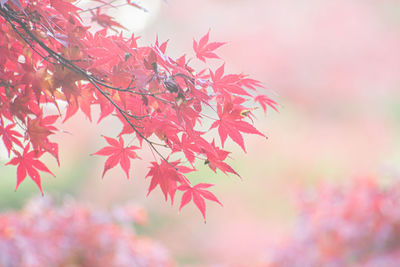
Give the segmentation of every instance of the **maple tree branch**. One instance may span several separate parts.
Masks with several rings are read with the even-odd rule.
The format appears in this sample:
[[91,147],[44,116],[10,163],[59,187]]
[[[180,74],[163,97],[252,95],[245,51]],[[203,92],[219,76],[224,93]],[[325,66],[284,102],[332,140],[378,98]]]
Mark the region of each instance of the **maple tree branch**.
[[[96,7],[85,9],[86,10],[77,11],[77,13],[82,13],[89,12],[100,9],[100,8],[107,7],[107,6],[111,8],[116,8],[126,6],[130,5],[129,4],[125,2],[126,3],[115,5],[111,5],[115,2],[117,2],[117,0],[114,0],[109,3],[105,3]],[[140,7],[140,9],[144,11],[144,12],[148,12],[146,8]]]
[[[79,13],[83,13],[88,12],[99,9],[100,8],[107,6],[110,6],[116,8],[114,7],[119,7],[117,6],[113,6],[111,5],[112,3],[117,1],[118,0],[114,0],[109,3],[105,3],[101,5],[91,8],[86,9],[84,10],[80,10],[76,12]],[[122,5],[127,5],[126,3]]]
[[165,94],[165,92],[153,93],[145,93],[137,91],[133,91],[130,89],[134,89],[137,87],[130,87],[134,80],[134,77],[131,81],[127,88],[115,87],[105,83],[97,78],[96,76],[86,74],[86,75],[91,77],[96,83],[109,89],[122,92],[126,92],[131,93],[136,95],[145,96],[150,96],[165,103],[172,104],[174,104],[173,103],[167,100],[158,97],[155,95],[160,95]]
[[95,82],[109,89],[117,91],[130,92],[134,94],[142,95],[141,94],[140,92],[133,91],[130,89],[135,89],[135,87],[130,87],[130,84],[127,88],[115,87],[105,83],[103,81],[92,75],[88,75],[91,76]]
[[[126,90],[131,87],[132,84],[135,80],[135,75],[132,75],[132,78],[129,84],[125,90]],[[135,88],[134,86],[133,88]]]
[[178,170],[178,168],[176,167],[167,160],[155,146],[156,144],[144,136],[141,132],[137,130],[135,125],[130,121],[125,112],[125,111],[120,108],[104,91],[99,88],[97,84],[93,83],[92,83],[101,94],[109,101],[113,104],[131,127],[135,132],[137,134],[148,143],[151,147],[162,159],[176,170]]
[[[50,57],[54,59],[58,62],[65,67],[87,79],[97,90],[100,94],[104,96],[118,111],[137,135],[147,142],[155,152],[159,155],[161,159],[167,163],[176,170],[178,170],[178,168],[169,162],[161,153],[155,146],[160,144],[154,142],[145,137],[130,120],[127,116],[131,117],[135,115],[129,114],[117,105],[108,94],[99,87],[99,85],[115,90],[120,91],[130,92],[136,94],[136,92],[128,90],[110,86],[104,83],[99,81],[99,79],[90,74],[86,71],[82,69],[69,60],[55,52],[44,43],[40,39],[34,35],[25,23],[15,16],[14,16],[2,7],[0,5],[0,13],[11,25],[14,31],[32,48],[33,44],[17,29],[13,22],[17,23],[24,31],[27,35],[43,49],[48,53]],[[50,63],[55,64],[49,61],[45,56],[33,49],[36,52],[44,59]],[[153,97],[155,97],[154,94],[146,94]],[[158,97],[157,99],[167,101]],[[13,10],[8,6],[6,5],[8,9]],[[137,95],[144,95],[138,92]]]

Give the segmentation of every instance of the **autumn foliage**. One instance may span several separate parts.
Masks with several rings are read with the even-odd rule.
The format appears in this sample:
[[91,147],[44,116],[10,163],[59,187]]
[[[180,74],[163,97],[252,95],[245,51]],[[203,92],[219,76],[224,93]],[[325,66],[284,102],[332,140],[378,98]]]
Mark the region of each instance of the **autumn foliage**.
[[378,266],[398,266],[400,259],[400,217],[397,211],[400,204],[400,184],[396,182],[388,187],[379,186],[375,180],[369,178],[354,181],[348,186],[343,187],[323,186],[316,190],[304,194],[300,204],[300,215],[296,229],[292,237],[284,241],[281,246],[274,248],[267,256],[267,263],[261,266]]
[[[154,161],[150,163],[147,177],[151,180],[149,193],[159,185],[166,199],[174,200],[176,190],[183,193],[181,208],[192,200],[205,217],[205,199],[218,202],[217,198],[208,190],[211,185],[202,183],[195,185],[186,177],[188,173],[196,171],[196,164],[207,164],[212,170],[239,175],[226,161],[230,152],[224,150],[225,141],[230,138],[245,151],[243,133],[265,136],[252,125],[253,110],[259,105],[266,111],[267,107],[277,108],[273,100],[257,91],[263,85],[246,75],[225,73],[224,64],[215,51],[225,43],[211,41],[209,32],[199,39],[193,41],[193,57],[183,55],[173,60],[167,53],[167,42],[161,42],[157,39],[153,45],[144,46],[138,45],[138,37],[133,35],[127,38],[117,32],[124,27],[112,17],[106,14],[104,10],[113,7],[114,1],[93,1],[93,9],[83,10],[76,6],[74,0],[50,0],[38,1],[16,0],[0,0],[0,136],[11,160],[6,164],[16,166],[17,178],[16,190],[28,175],[42,191],[40,172],[52,173],[42,161],[41,157],[46,153],[52,155],[59,164],[59,145],[50,139],[58,130],[54,123],[68,120],[80,110],[92,121],[92,106],[100,108],[100,114],[96,121],[100,122],[110,115],[119,119],[121,127],[114,137],[103,136],[108,145],[93,154],[107,157],[102,172],[103,177],[110,168],[120,165],[129,179],[132,159],[140,159],[140,150],[149,149],[154,153]],[[190,66],[197,59],[202,65],[211,59],[220,61],[220,66],[214,71],[206,65],[197,71]],[[220,140],[213,140],[208,132],[217,130]],[[83,22],[81,14],[90,15],[91,21]],[[124,4],[142,8],[131,0]],[[92,30],[91,24],[100,26],[100,30]]]

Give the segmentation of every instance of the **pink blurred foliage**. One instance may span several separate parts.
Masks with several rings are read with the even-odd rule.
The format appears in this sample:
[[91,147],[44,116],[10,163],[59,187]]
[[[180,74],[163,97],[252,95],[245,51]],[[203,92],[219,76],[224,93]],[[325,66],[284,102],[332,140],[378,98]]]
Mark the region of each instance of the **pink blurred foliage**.
[[300,202],[300,215],[294,235],[287,239],[279,246],[273,249],[262,266],[311,266],[381,266],[392,267],[397,266],[400,261],[400,216],[397,211],[400,204],[400,182],[385,187],[379,186],[373,178],[355,179],[348,187],[328,186],[321,186],[315,190],[304,194]]
[[31,200],[20,212],[8,212],[0,215],[0,266],[4,267],[69,266],[102,266],[106,267],[119,266],[173,266],[172,262],[164,248],[152,240],[137,236],[132,227],[132,223],[146,223],[146,215],[142,209],[133,205],[121,206],[109,213],[95,211],[74,202],[65,202],[61,207],[57,207],[47,198]]

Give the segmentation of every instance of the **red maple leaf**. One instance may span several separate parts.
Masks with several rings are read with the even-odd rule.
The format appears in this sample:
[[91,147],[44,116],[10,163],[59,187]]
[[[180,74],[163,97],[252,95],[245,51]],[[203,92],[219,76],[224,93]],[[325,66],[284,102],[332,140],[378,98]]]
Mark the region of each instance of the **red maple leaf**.
[[[33,97],[26,92],[27,93],[22,95],[22,94],[17,96],[14,100],[14,101],[10,103],[9,110],[8,110],[11,114],[11,115],[15,116],[21,120],[22,121],[24,121],[24,119],[27,114],[31,114],[34,113],[30,108],[30,104],[32,101]],[[5,116],[7,115],[6,113]]]
[[206,58],[219,58],[213,51],[225,44],[227,43],[223,42],[214,42],[208,43],[209,39],[209,30],[206,35],[204,35],[200,40],[198,44],[196,40],[193,40],[193,48],[196,54],[197,58],[204,62]]
[[103,136],[110,145],[101,149],[92,155],[96,155],[109,156],[105,163],[103,172],[102,177],[104,177],[105,173],[110,169],[114,167],[119,163],[126,174],[129,180],[130,161],[130,157],[132,159],[139,158],[134,150],[140,148],[135,146],[131,146],[125,147],[124,142],[121,136],[120,136],[118,141],[115,139],[109,137]]
[[272,108],[277,112],[279,112],[276,106],[278,105],[277,102],[276,102],[268,97],[269,96],[263,95],[259,95],[254,98],[254,101],[259,103],[264,111],[264,113],[266,113],[267,105]]
[[25,179],[28,174],[39,188],[43,196],[41,184],[41,178],[38,170],[49,173],[54,176],[54,174],[40,161],[37,159],[43,154],[36,151],[32,151],[28,152],[30,147],[29,142],[28,145],[24,148],[22,156],[18,151],[13,151],[18,155],[4,165],[18,165],[17,170],[17,184],[15,190],[17,190],[21,182]]
[[97,8],[96,13],[92,12],[92,21],[98,22],[97,23],[101,26],[107,28],[112,28],[113,26],[118,27],[123,29],[127,29],[119,23],[114,20],[113,17],[109,16],[106,14],[101,14],[100,12],[100,8]]
[[59,161],[58,152],[58,143],[51,143],[48,138],[49,135],[54,134],[54,131],[58,129],[53,126],[53,125],[59,116],[57,115],[53,115],[42,118],[42,114],[33,120],[28,118],[27,129],[26,133],[29,137],[29,139],[32,144],[34,150],[42,151],[46,151],[53,155],[56,159],[59,166],[60,165]]
[[242,148],[246,152],[243,138],[241,132],[252,134],[257,134],[265,137],[265,135],[260,132],[253,126],[249,123],[242,120],[243,116],[234,109],[234,105],[232,103],[224,104],[224,107],[218,106],[217,112],[220,119],[216,121],[211,125],[210,129],[218,127],[219,136],[223,147],[227,137],[228,136]]
[[38,68],[40,69],[35,68],[30,64],[28,63],[24,63],[26,64],[21,64],[20,68],[21,74],[21,83],[25,84],[31,88],[39,104],[40,97],[43,91],[47,90],[51,88],[50,84],[48,81],[48,76],[47,69],[45,68]]
[[232,173],[236,175],[241,178],[241,176],[230,166],[226,163],[224,161],[228,156],[230,152],[223,150],[216,146],[214,140],[213,141],[213,142],[207,146],[203,148],[204,152],[203,153],[207,156],[207,160],[205,162],[215,173],[217,168],[221,170],[222,172],[226,174],[228,173]]
[[181,203],[179,210],[180,210],[192,200],[197,207],[203,215],[204,221],[206,220],[205,216],[206,208],[205,200],[203,199],[207,199],[218,203],[222,206],[222,204],[217,198],[215,195],[205,189],[210,187],[213,186],[212,184],[200,183],[192,187],[192,186],[186,184],[182,185],[177,188],[181,191],[185,191],[182,196]]
[[70,2],[72,1],[64,0],[50,0],[51,6],[54,8],[67,19],[69,18],[70,14],[76,15],[77,14],[76,11],[80,10],[82,10],[71,3]]
[[51,78],[51,82],[53,83],[53,87],[56,88],[60,87],[65,98],[68,102],[70,101],[71,97],[76,97],[80,95],[80,90],[77,85],[76,82],[82,79],[81,75],[78,74],[68,69],[58,65],[57,64],[56,69]]
[[80,108],[90,121],[92,121],[91,114],[91,104],[95,102],[95,99],[93,95],[93,92],[90,87],[86,86],[82,86],[81,89],[80,95],[75,98],[72,98],[67,107],[65,117],[63,121],[64,122],[66,121],[77,112],[79,108]]
[[2,138],[8,152],[8,156],[10,156],[10,153],[12,149],[14,143],[22,148],[23,146],[20,140],[17,139],[17,137],[22,137],[22,135],[16,131],[12,130],[12,128],[16,125],[14,124],[8,124],[4,129],[4,127],[0,125],[0,136],[2,136]]
[[95,68],[101,65],[104,69],[108,66],[114,66],[125,60],[126,51],[125,51],[119,46],[118,46],[116,41],[97,34],[98,41],[97,39],[98,44],[93,45],[86,50],[90,55],[96,58],[90,68]]
[[[194,170],[184,166],[178,166],[179,161],[170,162],[162,161],[160,165],[156,162],[151,162],[152,165],[146,177],[152,177],[151,180],[147,195],[159,185],[165,197],[165,200],[167,200],[169,194],[172,204],[173,202],[174,196],[177,189],[177,182],[188,182],[186,178],[182,173],[186,173]],[[177,169],[173,168],[174,165]]]
[[95,101],[96,104],[99,104],[100,108],[100,114],[98,119],[97,122],[98,123],[103,119],[110,115],[115,109],[115,106],[110,103],[106,98],[102,97],[98,97]]
[[224,75],[224,68],[225,64],[223,64],[214,73],[210,70],[210,74],[212,82],[212,87],[215,92],[220,92],[220,93],[229,95],[235,94],[239,95],[252,96],[242,87],[247,87],[254,90],[255,86],[259,86],[255,80],[250,79],[246,78],[246,76],[242,74],[230,74]]

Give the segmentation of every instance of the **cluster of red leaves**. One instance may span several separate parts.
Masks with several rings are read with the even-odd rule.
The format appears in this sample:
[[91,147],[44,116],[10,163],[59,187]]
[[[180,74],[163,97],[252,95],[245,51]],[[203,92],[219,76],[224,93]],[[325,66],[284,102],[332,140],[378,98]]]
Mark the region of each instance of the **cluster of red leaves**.
[[[99,121],[113,114],[121,121],[121,129],[116,138],[105,137],[108,146],[94,154],[108,156],[102,174],[119,164],[129,178],[131,159],[140,159],[136,151],[146,146],[155,152],[155,161],[151,162],[148,176],[151,180],[149,192],[159,185],[165,196],[173,200],[176,190],[184,191],[181,207],[192,199],[205,217],[204,199],[219,202],[207,189],[207,184],[192,185],[185,175],[196,170],[196,162],[202,161],[214,171],[218,169],[225,173],[237,174],[226,162],[229,152],[222,149],[228,136],[245,151],[242,133],[263,135],[249,122],[257,102],[266,111],[268,105],[276,110],[276,103],[267,96],[258,94],[256,89],[262,87],[260,83],[242,74],[225,74],[223,63],[215,72],[206,67],[196,72],[189,65],[190,60],[183,56],[173,59],[166,54],[167,42],[161,43],[157,40],[151,46],[139,46],[135,35],[128,37],[110,34],[110,30],[123,27],[100,9],[113,6],[113,1],[94,1],[102,4],[88,10],[82,10],[74,5],[74,0],[47,0],[39,1],[17,0],[0,0],[0,96],[0,135],[12,160],[7,164],[17,165],[17,188],[27,175],[41,188],[40,171],[51,173],[39,158],[48,152],[59,161],[57,144],[49,138],[59,130],[54,125],[59,118],[67,120],[80,109],[92,121],[92,106],[100,109]],[[193,42],[195,58],[204,62],[210,59],[219,59],[214,51],[225,43],[210,42],[208,33],[198,41]],[[86,25],[79,16],[83,13],[92,15],[91,23],[97,23],[104,28],[96,32],[90,31],[90,25]],[[221,142],[220,146],[206,134],[217,127]],[[45,115],[48,106],[54,106],[59,115]],[[126,146],[123,138],[135,141],[136,145]],[[210,128],[204,127],[206,120],[214,120]],[[130,5],[139,7],[132,1],[125,1]],[[62,107],[63,103],[68,105],[65,111]]]
[[350,187],[341,188],[326,186],[310,194],[305,194],[301,204],[301,216],[294,236],[286,241],[270,255],[267,266],[376,266],[398,266],[400,261],[400,217],[398,211],[400,204],[400,183],[395,184],[387,188],[380,187],[372,179],[354,181]]
[[0,266],[12,267],[16,266],[20,267],[65,266],[174,266],[165,249],[154,241],[136,235],[133,226],[136,222],[142,223],[145,213],[140,209],[132,206],[120,207],[110,213],[96,212],[72,202],[67,202],[61,207],[54,206],[50,200],[41,198],[32,200],[21,212],[11,212],[0,215]]

